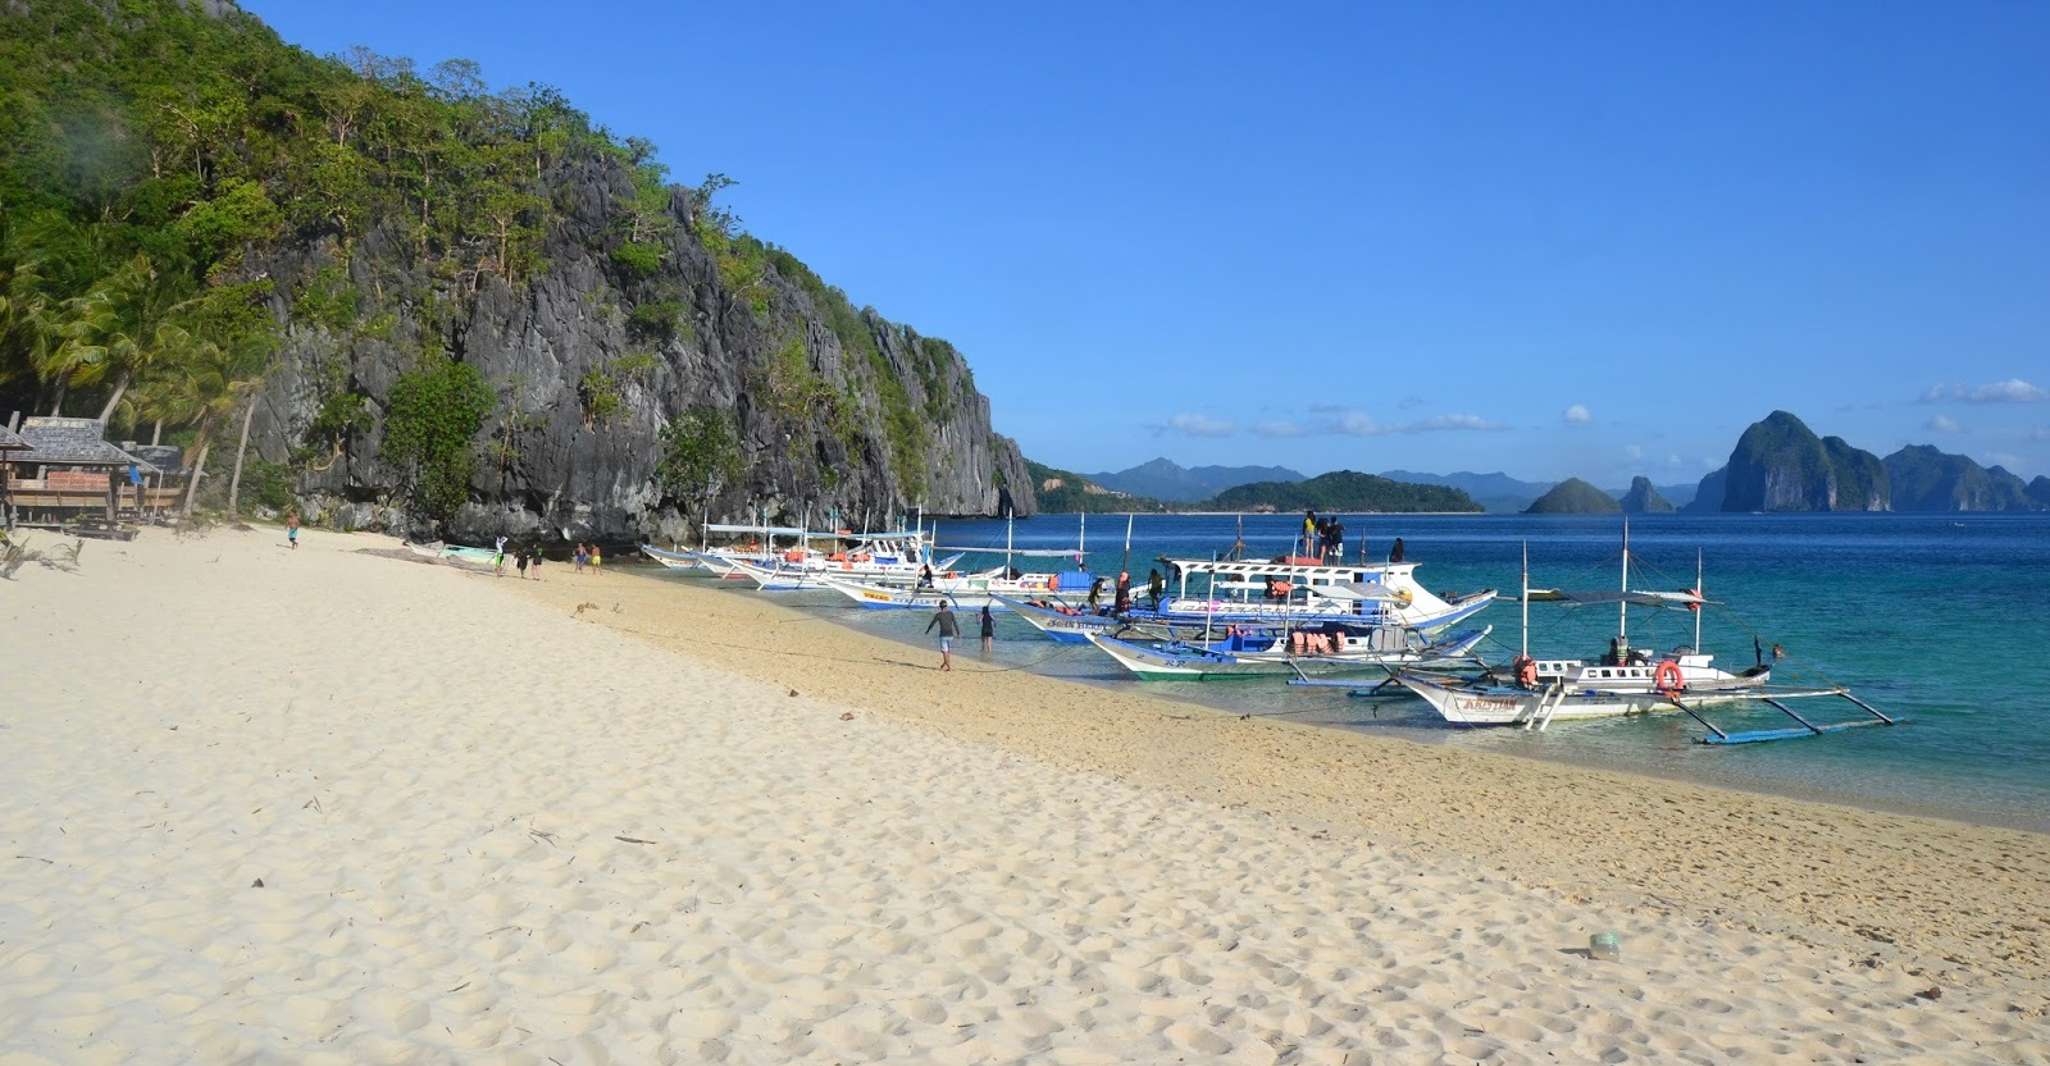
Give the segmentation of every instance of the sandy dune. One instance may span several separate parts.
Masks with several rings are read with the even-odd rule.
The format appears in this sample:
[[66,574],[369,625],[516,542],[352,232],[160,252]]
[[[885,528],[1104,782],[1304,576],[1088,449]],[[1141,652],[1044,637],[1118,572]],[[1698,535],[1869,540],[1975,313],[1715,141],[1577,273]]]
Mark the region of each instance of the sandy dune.
[[[1311,731],[1176,720],[1215,745],[1132,752],[1131,718],[1163,713],[1016,674],[939,676],[901,664],[903,649],[817,626],[793,656],[750,656],[752,677],[730,667],[738,649],[668,650],[681,611],[736,643],[781,639],[773,607],[617,574],[579,580],[557,565],[539,585],[361,553],[390,541],[315,534],[294,554],[271,533],[87,545],[77,575],[30,569],[0,588],[0,753],[0,1062],[858,1062],[1725,1062],[1737,1057],[1832,1062],[2046,1062],[2050,1049],[2041,1007],[2044,837],[1953,827],[1945,847],[2001,882],[2005,912],[1937,928],[1895,916],[1900,946],[1782,920],[1741,890],[1730,895],[1743,920],[1716,921],[1688,898],[1651,908],[1618,854],[1577,855],[1544,825],[1547,786],[1581,771],[1417,749],[1420,766],[1454,765],[1479,795],[1525,797],[1533,813],[1520,829],[1465,842],[1445,792],[1408,797],[1405,814],[1336,818],[1323,762],[1273,781],[1274,760],[1305,759]],[[1856,855],[1910,855],[1940,824],[1732,796],[1833,827]],[[1733,857],[1670,852],[1674,880],[1737,861],[1762,815],[1738,803]],[[1644,851],[1689,846],[1691,828],[1634,831],[1632,808],[1591,815]],[[1574,953],[1600,928],[1623,935],[1623,962],[1597,963]],[[1958,871],[1904,870],[1906,913]],[[1659,805],[1667,783],[1594,775],[1590,796],[1634,786]],[[1028,684],[1062,711],[1022,713],[1008,684]],[[1368,767],[1397,747],[1345,740],[1336,750]],[[1983,939],[2003,921],[2034,931]],[[1986,888],[1957,885],[1976,912]]]

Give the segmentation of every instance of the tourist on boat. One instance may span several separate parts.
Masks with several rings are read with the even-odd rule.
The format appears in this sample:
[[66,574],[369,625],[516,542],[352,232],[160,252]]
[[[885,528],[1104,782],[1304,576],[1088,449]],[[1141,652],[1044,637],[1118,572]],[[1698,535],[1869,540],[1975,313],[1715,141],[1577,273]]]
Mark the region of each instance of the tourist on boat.
[[929,589],[934,587],[933,574],[929,563],[922,565],[917,585],[917,589]]
[[1342,522],[1334,517],[1330,523],[1329,531],[1330,551],[1328,558],[1329,565],[1344,565],[1344,545],[1345,531]]
[[1092,581],[1087,598],[1087,606],[1091,614],[1101,614],[1100,602],[1101,593],[1105,580],[1099,577]]
[[931,633],[937,626],[939,633],[939,641],[942,658],[941,671],[951,672],[951,651],[952,641],[959,636],[959,625],[949,603],[942,599],[936,613],[929,622],[926,632]]
[[1116,582],[1114,598],[1114,612],[1120,616],[1130,611],[1131,605],[1131,580],[1128,572],[1121,571]]
[[1397,537],[1393,542],[1389,558],[1389,563],[1400,563],[1404,561],[1405,553],[1405,546],[1403,538]]
[[1317,517],[1314,510],[1306,509],[1303,525],[1303,531],[1301,541],[1301,553],[1309,554],[1314,544],[1317,528]]
[[982,651],[986,655],[992,650],[995,627],[991,607],[985,603],[980,612],[980,634]]
[[1164,582],[1162,576],[1156,567],[1149,571],[1148,590],[1152,608],[1157,611],[1164,591]]

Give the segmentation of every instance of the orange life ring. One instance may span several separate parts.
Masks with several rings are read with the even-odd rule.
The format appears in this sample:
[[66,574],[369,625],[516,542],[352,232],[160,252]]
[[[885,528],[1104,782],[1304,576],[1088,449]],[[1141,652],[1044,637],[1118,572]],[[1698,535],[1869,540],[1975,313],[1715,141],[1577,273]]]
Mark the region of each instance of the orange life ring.
[[1657,666],[1654,675],[1654,687],[1662,694],[1670,697],[1684,691],[1686,687],[1680,666],[1675,659],[1662,660]]
[[1528,657],[1519,657],[1515,662],[1517,680],[1524,688],[1535,688],[1538,680],[1538,671],[1536,661]]

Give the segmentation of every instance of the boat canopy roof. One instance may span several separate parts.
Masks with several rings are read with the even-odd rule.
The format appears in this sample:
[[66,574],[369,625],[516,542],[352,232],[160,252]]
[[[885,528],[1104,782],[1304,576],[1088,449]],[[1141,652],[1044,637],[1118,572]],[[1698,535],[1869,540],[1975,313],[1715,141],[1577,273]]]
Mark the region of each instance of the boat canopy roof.
[[1376,582],[1356,582],[1348,584],[1317,587],[1317,592],[1321,595],[1334,599],[1366,601],[1389,601],[1397,598],[1395,590],[1386,585]]
[[1078,550],[1073,548],[1057,549],[1033,549],[1019,548],[1007,550],[1000,546],[952,546],[950,547],[935,547],[933,551],[973,552],[991,554],[1007,554],[1025,557],[1058,558],[1068,558],[1078,556]]
[[703,527],[706,533],[759,534],[782,537],[803,537],[857,541],[906,540],[920,539],[923,535],[917,532],[905,530],[864,533],[856,533],[842,530],[836,531],[807,530],[801,527],[751,525],[743,524],[708,524]]
[[1200,560],[1174,559],[1162,557],[1162,561],[1188,574],[1208,573],[1228,576],[1294,578],[1342,578],[1347,583],[1352,583],[1356,574],[1367,573],[1392,576],[1406,575],[1414,570],[1416,563],[1367,563],[1335,566],[1301,565],[1255,560]]
[[1717,604],[1692,592],[1684,591],[1673,592],[1637,590],[1605,590],[1595,591],[1540,589],[1528,589],[1527,598],[1529,602],[1560,602],[1577,605],[1625,603],[1630,605],[1672,608],[1692,607]]

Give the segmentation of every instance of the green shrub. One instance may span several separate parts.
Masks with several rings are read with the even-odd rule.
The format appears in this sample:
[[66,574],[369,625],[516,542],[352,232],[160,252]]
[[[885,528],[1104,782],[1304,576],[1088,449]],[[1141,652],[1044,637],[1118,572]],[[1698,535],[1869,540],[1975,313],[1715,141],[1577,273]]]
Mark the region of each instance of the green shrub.
[[657,468],[657,477],[667,495],[677,500],[710,499],[724,486],[739,479],[744,470],[737,436],[729,411],[708,405],[697,405],[676,416],[664,430],[662,436],[664,452]]
[[624,243],[611,254],[612,261],[631,278],[642,279],[652,276],[660,270],[663,254],[662,246],[649,242],[629,242]]
[[627,331],[630,338],[643,343],[667,344],[672,341],[685,329],[683,304],[676,300],[651,300],[639,303],[629,313],[627,319]]
[[405,474],[410,502],[422,515],[444,522],[467,500],[476,455],[471,442],[496,399],[480,372],[471,365],[445,360],[429,360],[417,369],[401,376],[393,386],[386,418],[383,458]]

